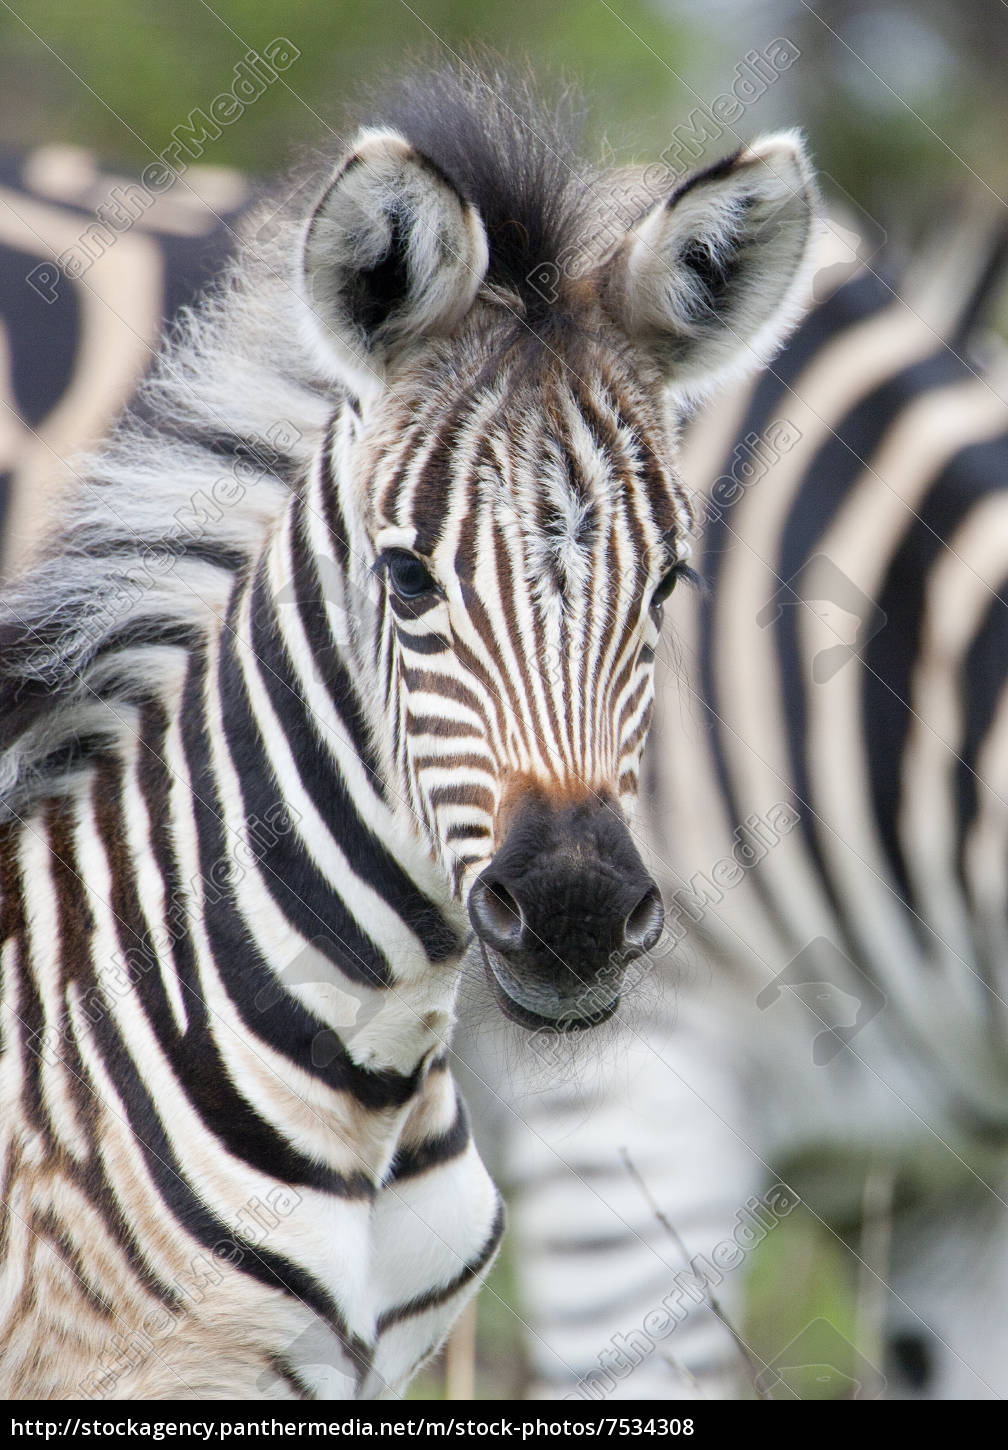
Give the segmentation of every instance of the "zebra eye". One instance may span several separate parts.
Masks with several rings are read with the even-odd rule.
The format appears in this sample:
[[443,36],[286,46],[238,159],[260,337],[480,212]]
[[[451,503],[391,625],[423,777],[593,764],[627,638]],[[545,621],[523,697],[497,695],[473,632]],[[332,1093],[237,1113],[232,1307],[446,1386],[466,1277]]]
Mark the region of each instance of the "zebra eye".
[[684,579],[694,586],[700,586],[700,576],[683,561],[679,561],[670,568],[659,582],[651,598],[650,607],[655,612],[660,611],[662,605],[680,580]]
[[681,574],[681,567],[677,564],[667,572],[659,582],[652,596],[650,607],[654,610],[659,609],[673,590]]
[[436,588],[433,578],[421,560],[408,552],[396,550],[390,553],[387,564],[388,579],[394,592],[402,599],[414,599]]

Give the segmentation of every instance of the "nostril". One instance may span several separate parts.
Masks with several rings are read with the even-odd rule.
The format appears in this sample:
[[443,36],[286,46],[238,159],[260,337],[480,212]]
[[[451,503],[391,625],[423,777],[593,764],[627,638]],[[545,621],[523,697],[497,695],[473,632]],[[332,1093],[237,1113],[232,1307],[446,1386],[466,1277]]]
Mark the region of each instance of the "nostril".
[[486,890],[484,901],[485,910],[497,931],[502,934],[511,933],[520,933],[523,925],[521,910],[514,898],[506,889],[498,885],[489,885]]
[[664,922],[664,911],[661,896],[656,886],[651,886],[627,917],[624,924],[624,935],[626,944],[648,951],[658,942]]
[[524,933],[524,922],[521,910],[515,898],[500,883],[477,881],[470,896],[469,910],[470,918],[477,933],[489,945],[501,952],[515,951],[521,943]]

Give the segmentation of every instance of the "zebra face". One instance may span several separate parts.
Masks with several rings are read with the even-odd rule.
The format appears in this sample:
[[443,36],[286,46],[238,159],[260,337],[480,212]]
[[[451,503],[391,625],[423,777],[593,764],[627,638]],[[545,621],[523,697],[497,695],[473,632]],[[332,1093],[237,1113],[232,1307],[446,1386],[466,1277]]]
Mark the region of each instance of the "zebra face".
[[445,170],[393,131],[367,131],[344,160],[306,228],[302,282],[306,335],[352,400],[343,404],[326,465],[347,542],[347,573],[376,584],[353,641],[374,688],[370,702],[397,799],[466,910],[500,1006],[524,1025],[591,1026],[616,1009],[626,963],[656,944],[663,922],[661,898],[641,859],[628,820],[652,708],[654,654],[664,599],[685,567],[690,510],[673,468],[674,402],[763,355],[791,295],[809,232],[810,193],[806,162],[794,137],[773,138],[681,186],[576,283],[548,316],[499,260],[501,238]]
[[[441,348],[407,402],[383,400],[362,419],[377,501],[367,524],[381,591],[371,649],[380,663],[386,737],[394,741],[393,776],[467,910],[503,1005],[527,1023],[563,1019],[586,1025],[614,1010],[625,964],[655,943],[662,925],[661,901],[627,826],[652,707],[653,665],[663,601],[682,570],[689,516],[677,479],[661,462],[668,449],[664,422],[645,389],[624,370],[581,371],[577,382],[551,358],[509,357],[506,330],[487,386],[457,387],[468,349]],[[490,336],[498,318],[477,316],[470,342]],[[428,441],[417,451],[414,430]]]

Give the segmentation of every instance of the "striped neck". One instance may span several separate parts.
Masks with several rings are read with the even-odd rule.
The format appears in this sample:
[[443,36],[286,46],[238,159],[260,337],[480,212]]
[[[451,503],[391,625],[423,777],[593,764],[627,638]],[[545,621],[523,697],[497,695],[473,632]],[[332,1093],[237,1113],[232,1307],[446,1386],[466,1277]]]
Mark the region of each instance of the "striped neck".
[[219,641],[193,660],[183,704],[182,732],[195,794],[203,881],[219,879],[221,860],[228,860],[227,879],[206,896],[206,930],[217,969],[259,1036],[296,1040],[316,1072],[344,1058],[382,1070],[410,1073],[449,1031],[460,958],[469,934],[467,918],[425,846],[399,813],[365,716],[360,659],[349,657],[340,550],[321,551],[315,535],[324,524],[311,496],[296,498],[251,573],[236,584]]

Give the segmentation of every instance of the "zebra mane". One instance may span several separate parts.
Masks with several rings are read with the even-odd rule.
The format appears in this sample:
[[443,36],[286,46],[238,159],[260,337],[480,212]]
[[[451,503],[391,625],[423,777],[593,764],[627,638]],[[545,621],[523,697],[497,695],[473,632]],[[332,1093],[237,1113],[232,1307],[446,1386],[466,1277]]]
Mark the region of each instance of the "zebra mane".
[[546,298],[541,283],[543,272],[574,252],[584,252],[592,240],[603,176],[579,154],[578,144],[587,111],[578,93],[568,86],[549,104],[539,92],[531,75],[508,72],[483,60],[478,67],[433,66],[395,80],[372,100],[370,120],[397,129],[447,176],[458,192],[479,211],[486,231],[490,257],[486,282],[518,298],[527,321],[537,329],[552,326],[565,316],[562,299]]
[[[237,573],[254,561],[316,454],[340,393],[299,340],[292,266],[300,230],[331,172],[333,157],[316,157],[249,221],[249,236],[216,288],[181,316],[129,412],[100,451],[76,462],[74,494],[40,561],[0,596],[0,823],[23,813],[39,795],[70,779],[89,748],[138,728],[138,709],[147,701],[174,698],[190,651],[222,616]],[[596,180],[572,154],[578,107],[568,93],[552,110],[537,103],[530,80],[434,68],[400,81],[371,103],[375,117],[399,130],[451,179],[482,215],[491,251],[487,285],[507,294],[529,337],[546,324],[530,274],[588,236]],[[563,307],[547,308],[555,328]]]

